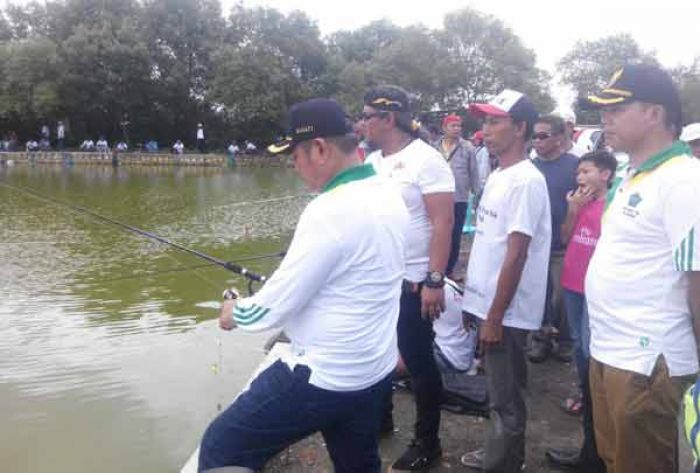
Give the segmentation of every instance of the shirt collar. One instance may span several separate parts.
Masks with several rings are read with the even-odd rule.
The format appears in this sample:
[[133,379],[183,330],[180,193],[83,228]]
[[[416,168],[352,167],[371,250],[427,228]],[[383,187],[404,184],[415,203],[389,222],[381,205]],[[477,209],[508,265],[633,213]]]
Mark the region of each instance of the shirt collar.
[[351,167],[344,170],[335,175],[323,188],[321,192],[324,193],[332,190],[339,186],[350,182],[364,179],[376,175],[374,168],[371,164],[364,164]]
[[635,170],[634,175],[652,171],[665,162],[677,156],[687,154],[691,154],[692,152],[688,144],[682,141],[677,140],[668,148],[652,156],[643,163]]

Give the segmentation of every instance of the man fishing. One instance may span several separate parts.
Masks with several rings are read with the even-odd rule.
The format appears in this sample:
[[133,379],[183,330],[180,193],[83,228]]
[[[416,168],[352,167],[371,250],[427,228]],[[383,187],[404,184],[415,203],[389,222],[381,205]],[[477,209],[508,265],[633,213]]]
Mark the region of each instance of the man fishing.
[[269,149],[274,152],[292,152],[297,172],[311,190],[321,193],[304,209],[287,253],[278,269],[256,295],[240,300],[234,290],[226,290],[219,320],[220,326],[227,331],[237,326],[243,330],[256,331],[282,327],[291,341],[291,350],[254,379],[249,388],[210,424],[202,438],[198,471],[235,472],[257,472],[276,454],[291,444],[318,431],[322,433],[337,473],[371,473],[381,471],[377,440],[383,401],[391,388],[391,376],[398,358],[396,334],[401,288],[404,272],[404,241],[409,219],[399,188],[376,175],[372,165],[360,165],[356,138],[339,103],[328,99],[312,99],[290,108],[291,138]]

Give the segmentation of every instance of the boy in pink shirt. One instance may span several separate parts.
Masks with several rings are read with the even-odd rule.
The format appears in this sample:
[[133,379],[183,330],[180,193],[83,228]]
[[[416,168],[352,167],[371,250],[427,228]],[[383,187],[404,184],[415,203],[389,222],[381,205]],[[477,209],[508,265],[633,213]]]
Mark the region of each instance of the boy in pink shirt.
[[597,453],[595,444],[588,377],[590,330],[584,287],[585,275],[601,231],[601,222],[605,206],[607,192],[614,178],[617,162],[614,156],[605,150],[585,154],[579,161],[576,179],[578,187],[567,195],[568,209],[565,221],[561,228],[561,240],[566,246],[561,275],[561,284],[571,338],[574,344],[576,364],[582,396],[581,405],[584,440],[582,448],[578,450],[551,449],[546,452],[548,459],[557,466],[572,468],[583,468],[587,471],[604,471],[604,467]]

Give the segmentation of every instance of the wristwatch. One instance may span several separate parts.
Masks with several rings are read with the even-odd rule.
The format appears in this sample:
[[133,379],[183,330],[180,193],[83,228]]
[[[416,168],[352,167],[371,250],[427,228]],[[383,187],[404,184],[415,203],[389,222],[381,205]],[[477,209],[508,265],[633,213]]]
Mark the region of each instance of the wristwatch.
[[224,300],[234,300],[239,298],[239,295],[235,289],[231,288],[227,288],[223,293],[222,296]]
[[445,285],[444,278],[444,274],[439,271],[429,271],[424,281],[424,285],[429,288],[441,288]]

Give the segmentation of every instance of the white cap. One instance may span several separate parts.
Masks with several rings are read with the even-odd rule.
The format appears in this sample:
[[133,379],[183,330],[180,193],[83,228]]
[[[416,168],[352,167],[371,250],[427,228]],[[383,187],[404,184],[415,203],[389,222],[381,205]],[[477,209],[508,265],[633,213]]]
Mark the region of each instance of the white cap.
[[576,124],[576,116],[574,112],[573,111],[570,111],[562,113],[562,117],[566,123],[569,123]]
[[682,141],[689,142],[697,140],[700,140],[700,122],[694,123],[688,125],[683,128],[680,138]]
[[553,114],[563,119],[565,123],[570,123],[575,125],[576,123],[576,116],[574,112],[572,110],[568,109],[557,109]]

